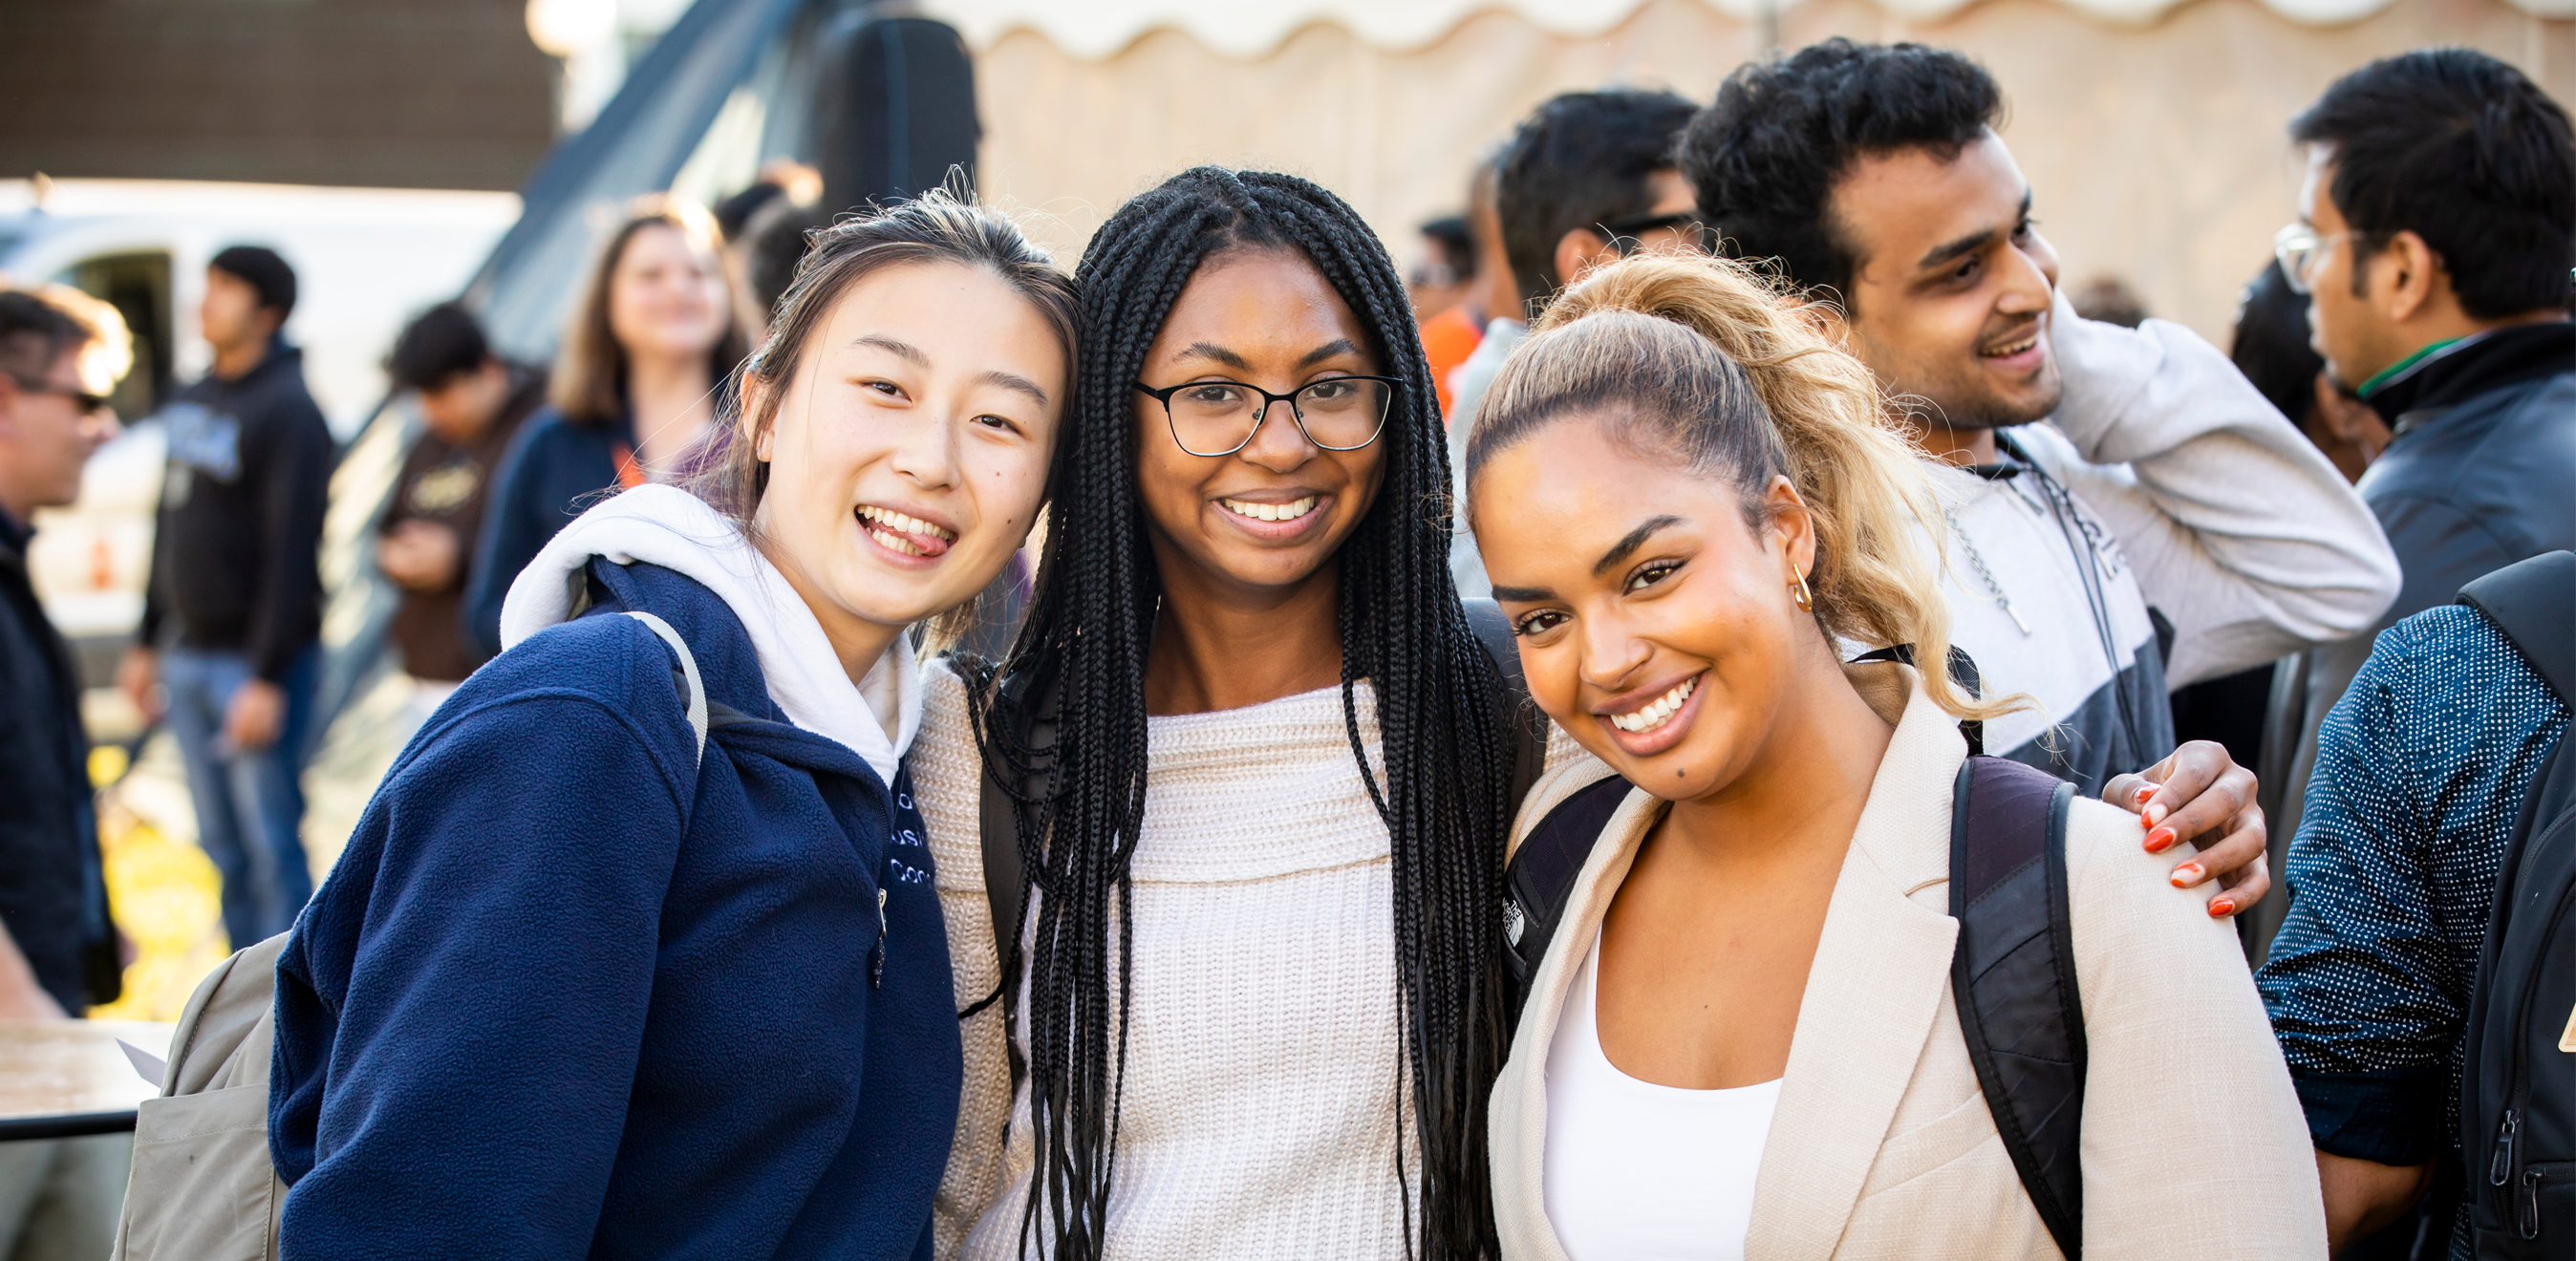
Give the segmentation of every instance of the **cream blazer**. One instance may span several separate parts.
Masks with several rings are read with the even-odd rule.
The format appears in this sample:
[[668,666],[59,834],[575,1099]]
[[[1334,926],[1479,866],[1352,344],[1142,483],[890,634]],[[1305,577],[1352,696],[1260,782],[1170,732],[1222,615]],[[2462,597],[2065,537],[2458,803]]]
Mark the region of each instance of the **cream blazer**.
[[[1957,924],[1946,912],[1952,783],[1966,751],[1953,720],[1920,694],[1911,668],[1884,663],[1846,669],[1866,700],[1896,727],[1836,882],[1796,1023],[1787,1069],[1758,1175],[1744,1256],[1765,1261],[1818,1258],[2056,1258],[2061,1255],[2023,1190],[1985,1104],[1956,1017],[1949,981]],[[2077,800],[2067,837],[2072,940],[2090,1053],[2082,1132],[2084,1243],[2090,1259],[2324,1257],[2326,1228],[2304,1115],[2233,933],[2204,914],[2201,895],[2171,888],[2163,858],[2142,852],[2136,820],[2108,804]],[[1663,803],[1635,790],[1613,817],[1579,876],[1550,953],[1541,964],[1491,1107],[1491,1157],[1503,1253],[1507,1261],[1568,1261],[1546,1215],[1542,1184],[1547,1122],[1546,1060],[1568,987]],[[1557,802],[1605,772],[1589,759],[1549,774],[1523,805],[1513,844]]]

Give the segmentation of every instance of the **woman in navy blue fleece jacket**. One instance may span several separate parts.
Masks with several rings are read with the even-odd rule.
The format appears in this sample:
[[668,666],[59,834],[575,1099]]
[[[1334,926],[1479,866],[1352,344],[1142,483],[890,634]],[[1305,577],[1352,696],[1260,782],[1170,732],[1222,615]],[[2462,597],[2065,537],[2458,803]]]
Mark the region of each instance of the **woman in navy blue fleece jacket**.
[[[766,346],[748,369],[719,467],[694,491],[648,486],[604,502],[549,543],[513,591],[503,623],[511,648],[468,680],[403,752],[279,960],[270,1140],[286,1196],[280,1244],[285,1257],[922,1257],[960,1095],[959,1041],[943,925],[901,755],[920,714],[906,627],[971,600],[1022,542],[1043,498],[1077,319],[1069,281],[999,216],[936,196],[822,232]],[[687,646],[715,721],[701,753],[678,655],[632,611],[661,619]]]

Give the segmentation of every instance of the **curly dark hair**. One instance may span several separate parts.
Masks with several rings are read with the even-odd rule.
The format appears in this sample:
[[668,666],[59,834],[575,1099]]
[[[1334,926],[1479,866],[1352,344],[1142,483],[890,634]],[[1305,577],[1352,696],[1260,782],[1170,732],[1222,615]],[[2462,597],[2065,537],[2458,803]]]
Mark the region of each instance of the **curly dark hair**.
[[1852,275],[1861,260],[1835,227],[1830,203],[1834,187],[1857,159],[1925,147],[1948,161],[1995,126],[2004,110],[2001,90],[1986,70],[1958,52],[1915,44],[1860,44],[1838,37],[1802,49],[1783,60],[1746,64],[1727,78],[1712,105],[1692,119],[1679,144],[1680,164],[1729,254],[1748,260],[1768,260],[1781,276],[1814,295],[1848,305]]
[[[1405,380],[1382,436],[1386,472],[1378,497],[1338,555],[1341,691],[1351,749],[1389,833],[1405,1076],[1400,1091],[1423,1168],[1395,1167],[1415,1250],[1428,1258],[1491,1258],[1497,1251],[1486,1162],[1486,1100],[1505,1051],[1499,951],[1502,853],[1514,750],[1496,703],[1502,683],[1470,629],[1447,572],[1449,464],[1439,411],[1402,279],[1377,237],[1351,207],[1320,186],[1288,175],[1200,166],[1122,205],[1092,237],[1078,270],[1086,327],[1066,429],[1057,449],[1052,518],[1031,613],[998,678],[969,664],[971,712],[993,779],[1014,796],[1029,924],[1023,1025],[1035,1163],[1020,1238],[1051,1235],[1044,1254],[1065,1261],[1103,1256],[1123,1070],[1133,947],[1114,927],[1132,913],[1131,865],[1146,802],[1148,742],[1145,672],[1160,590],[1138,493],[1132,382],[1186,283],[1207,260],[1243,248],[1291,250],[1311,263],[1355,314],[1386,373]],[[1026,747],[1012,696],[1055,696],[1055,742],[1045,751]],[[1360,738],[1354,687],[1364,677],[1375,687],[1383,768]],[[1018,932],[1003,931],[1005,978],[1021,967]]]
[[[2398,231],[2414,231],[2440,257],[2462,309],[2475,318],[2492,319],[2570,305],[2570,266],[2576,263],[2576,144],[2566,111],[2511,64],[2467,48],[2434,48],[2382,59],[2342,77],[2290,124],[2293,141],[2331,148],[2334,168],[2327,195],[2359,238],[2355,258],[2377,251]],[[2367,272],[2354,268],[2356,294]]]

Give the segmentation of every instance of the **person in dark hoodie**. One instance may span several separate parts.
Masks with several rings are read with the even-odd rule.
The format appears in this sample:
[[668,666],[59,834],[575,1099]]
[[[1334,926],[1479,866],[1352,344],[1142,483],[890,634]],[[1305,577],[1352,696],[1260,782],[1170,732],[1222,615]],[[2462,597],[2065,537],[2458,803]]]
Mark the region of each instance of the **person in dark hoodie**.
[[281,256],[263,247],[236,245],[211,258],[199,313],[201,332],[214,351],[214,366],[158,413],[169,445],[139,640],[122,661],[119,681],[147,715],[165,715],[186,765],[202,845],[221,873],[225,925],[236,947],[285,931],[313,888],[299,834],[302,801],[297,781],[318,655],[321,597],[317,555],[334,452],[332,436],[303,379],[301,354],[280,335],[298,296],[296,274]]
[[822,232],[691,487],[648,485],[609,498],[556,535],[511,589],[502,622],[509,649],[464,682],[399,757],[279,959],[269,1141],[285,1194],[279,1247],[286,1256],[929,1258],[931,1205],[956,1124],[962,1056],[945,929],[903,754],[922,712],[909,627],[967,604],[1021,546],[1044,500],[1079,320],[1071,281],[1001,216],[936,194]]

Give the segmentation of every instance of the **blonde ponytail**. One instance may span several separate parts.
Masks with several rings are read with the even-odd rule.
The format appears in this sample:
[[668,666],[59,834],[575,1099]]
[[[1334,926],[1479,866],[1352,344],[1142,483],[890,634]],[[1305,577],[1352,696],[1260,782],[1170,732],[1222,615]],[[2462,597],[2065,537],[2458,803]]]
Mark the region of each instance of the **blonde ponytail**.
[[[1579,414],[1603,418],[1699,471],[1731,480],[1755,513],[1774,474],[1787,476],[1814,520],[1818,554],[1808,578],[1817,624],[1830,637],[1876,646],[1913,644],[1919,663],[1947,661],[1950,617],[1938,580],[1944,521],[1930,479],[1907,433],[1894,421],[1869,368],[1825,339],[1809,309],[1731,259],[1640,255],[1596,270],[1563,292],[1543,313],[1529,342],[1509,359],[1478,409],[1465,457],[1470,483],[1491,456],[1555,421]],[[1929,699],[1960,718],[1989,718],[2016,707],[2014,702],[1972,699],[1938,667],[1919,671]]]

